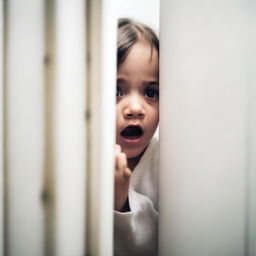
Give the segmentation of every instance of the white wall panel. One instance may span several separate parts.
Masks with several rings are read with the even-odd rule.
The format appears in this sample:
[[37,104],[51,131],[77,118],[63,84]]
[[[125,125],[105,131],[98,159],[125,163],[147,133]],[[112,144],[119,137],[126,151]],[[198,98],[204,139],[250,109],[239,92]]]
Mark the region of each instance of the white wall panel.
[[228,255],[238,256],[245,255],[247,248],[247,228],[246,223],[248,215],[247,208],[248,146],[248,78],[247,60],[248,22],[247,18],[250,7],[249,1],[188,1],[184,0],[174,1],[162,0],[160,8],[160,31],[161,53],[160,58],[161,76],[160,155],[161,159],[160,194],[160,255],[186,256],[191,255],[203,256]]
[[248,36],[247,51],[248,55],[248,74],[249,96],[249,133],[248,137],[249,147],[249,157],[248,155],[249,165],[248,163],[249,168],[248,183],[247,182],[248,187],[249,199],[248,204],[249,218],[247,222],[248,227],[249,231],[248,236],[248,250],[249,256],[253,256],[256,255],[256,199],[256,136],[256,114],[255,116],[256,108],[256,100],[255,102],[256,94],[256,33],[255,35],[256,27],[256,4],[248,1],[249,14],[248,15],[248,27],[250,28]]
[[4,99],[3,72],[3,1],[0,1],[0,256],[3,256],[4,236],[4,184]]
[[84,255],[85,251],[85,219],[86,167],[85,163],[86,155],[85,147],[86,143],[85,108],[86,103],[85,76],[85,1],[80,0],[60,1],[56,1],[55,12],[55,41],[54,45],[55,53],[54,80],[53,113],[53,140],[55,183],[55,191],[56,195],[55,208],[55,255],[63,256],[78,255]]
[[94,0],[89,2],[89,7],[87,15],[89,27],[88,40],[89,45],[88,50],[88,62],[89,68],[88,73],[89,77],[88,84],[90,92],[90,96],[88,121],[90,122],[89,141],[90,146],[89,165],[90,166],[88,179],[89,193],[88,197],[89,201],[88,210],[87,226],[88,241],[88,253],[91,255],[97,255],[102,256],[109,255],[113,255],[113,198],[114,194],[113,189],[114,173],[113,158],[113,146],[115,142],[115,114],[116,110],[115,105],[116,75],[116,42],[117,32],[116,0]]
[[6,164],[7,184],[6,182],[7,214],[7,245],[5,254],[9,256],[38,256],[43,255],[43,214],[40,195],[42,187],[43,163],[44,106],[43,101],[43,56],[44,52],[43,43],[43,0],[13,1],[11,0],[7,2],[7,22],[6,69],[6,115]]

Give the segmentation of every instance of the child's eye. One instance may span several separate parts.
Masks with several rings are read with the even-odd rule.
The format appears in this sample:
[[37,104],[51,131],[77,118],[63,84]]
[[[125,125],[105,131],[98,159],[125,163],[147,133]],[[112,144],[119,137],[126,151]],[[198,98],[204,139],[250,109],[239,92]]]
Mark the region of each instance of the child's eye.
[[159,93],[157,89],[149,88],[147,88],[144,92],[145,96],[149,98],[158,98],[159,97]]
[[117,85],[116,92],[116,97],[124,96],[123,95],[122,89],[118,86]]

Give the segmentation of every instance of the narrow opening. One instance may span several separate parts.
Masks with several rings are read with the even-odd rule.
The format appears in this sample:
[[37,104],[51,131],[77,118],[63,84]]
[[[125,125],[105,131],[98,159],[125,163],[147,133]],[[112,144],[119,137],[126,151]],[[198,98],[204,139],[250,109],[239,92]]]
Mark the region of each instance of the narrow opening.
[[116,134],[115,157],[114,194],[114,255],[158,255],[158,192],[159,146],[158,133],[159,109],[159,46],[158,29],[159,19],[158,15],[159,1],[142,1],[134,7],[134,4],[119,0],[118,9],[117,64],[116,95]]

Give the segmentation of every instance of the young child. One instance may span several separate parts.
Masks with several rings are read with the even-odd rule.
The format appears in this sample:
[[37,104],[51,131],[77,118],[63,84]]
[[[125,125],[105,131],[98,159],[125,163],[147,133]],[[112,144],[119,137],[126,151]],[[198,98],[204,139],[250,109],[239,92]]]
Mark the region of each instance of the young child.
[[118,26],[118,61],[116,97],[117,111],[116,136],[115,158],[116,164],[115,170],[114,225],[114,251],[116,256],[123,256],[127,255],[131,256],[144,256],[157,255],[158,235],[158,139],[152,138],[158,125],[159,115],[159,41],[155,33],[148,27],[144,25],[133,21],[129,19],[120,19]]

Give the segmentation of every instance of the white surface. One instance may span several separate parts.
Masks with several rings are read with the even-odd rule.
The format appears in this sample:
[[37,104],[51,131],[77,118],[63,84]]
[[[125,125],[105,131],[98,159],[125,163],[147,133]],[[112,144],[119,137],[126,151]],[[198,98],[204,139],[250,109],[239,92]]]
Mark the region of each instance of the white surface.
[[4,90],[3,83],[3,1],[0,1],[0,36],[1,34],[0,41],[0,256],[3,256],[3,245],[4,239],[3,235],[4,227],[4,219],[3,221],[4,215],[4,165],[4,146],[3,142],[4,138],[4,122],[3,118],[4,108],[4,103],[3,105],[4,99],[3,94]]
[[13,256],[38,256],[43,255],[43,214],[40,197],[42,186],[43,158],[43,136],[44,132],[43,111],[44,106],[43,97],[43,91],[44,87],[43,80],[43,1],[39,0],[17,1],[10,0],[8,3],[8,10],[7,17],[8,21],[7,54],[7,74],[6,95],[7,133],[6,137],[7,143],[6,153],[7,175],[7,213],[8,255]]
[[116,67],[116,36],[117,32],[116,15],[116,4],[115,0],[95,0],[91,2],[90,17],[91,33],[89,54],[90,66],[90,111],[91,115],[90,130],[90,135],[91,165],[89,177],[90,190],[88,212],[89,216],[88,221],[88,237],[89,251],[90,255],[98,255],[102,256],[109,255],[113,255],[113,178],[113,173],[114,169],[113,162],[113,147],[115,140],[115,111]]
[[[104,256],[106,255],[113,256],[113,197],[114,193],[113,188],[114,175],[113,170],[114,170],[113,161],[113,144],[115,140],[115,110],[116,112],[115,103],[116,79],[116,44],[117,30],[112,28],[116,26],[115,5],[115,0],[102,0],[102,30],[101,35],[102,39],[101,46],[101,65],[100,70],[102,70],[101,83],[101,115],[103,126],[100,128],[101,140],[98,145],[98,149],[102,151],[101,172],[101,179],[100,183],[102,187],[100,191],[101,205],[99,209],[100,233],[100,251],[99,255]],[[94,155],[96,161],[98,154]],[[97,182],[93,185],[98,186]],[[91,84],[92,88],[93,91],[93,84]],[[97,135],[95,132],[93,136]]]
[[[241,0],[235,1],[196,1],[179,0],[175,1],[161,0],[161,26],[160,30],[161,48],[160,64],[161,68],[161,84],[160,147],[161,169],[160,184],[160,255],[187,256],[195,255],[200,256],[225,256],[229,255],[236,256],[246,255],[247,231],[246,223],[248,215],[246,203],[247,199],[248,153],[248,92],[247,46],[248,34],[247,16],[250,9],[250,5]],[[255,108],[251,104],[251,111]]]
[[134,19],[137,21],[141,22],[146,24],[152,28],[157,32],[159,31],[159,1],[161,0],[128,0],[130,1],[124,0],[116,0],[117,4],[117,14],[118,18],[122,18],[127,17]]
[[256,200],[256,137],[256,117],[255,113],[256,107],[256,100],[255,102],[256,94],[256,74],[255,70],[256,64],[256,36],[255,32],[256,28],[256,5],[254,2],[254,6],[251,2],[250,9],[248,20],[250,31],[248,38],[247,50],[248,58],[248,74],[249,96],[249,134],[248,138],[249,146],[249,154],[248,158],[249,162],[249,168],[248,183],[249,187],[248,189],[249,197],[248,208],[249,214],[249,218],[247,224],[249,229],[248,238],[249,252],[249,256],[253,256],[256,255]]
[[86,174],[85,159],[86,155],[85,146],[86,140],[85,136],[86,132],[85,121],[85,100],[86,98],[85,87],[85,10],[84,1],[78,0],[62,1],[60,0],[56,2],[56,14],[55,40],[56,57],[54,93],[54,125],[53,129],[54,145],[54,153],[55,157],[54,161],[56,185],[55,189],[56,193],[56,213],[55,217],[56,225],[56,256],[84,255],[85,245],[85,208]]

